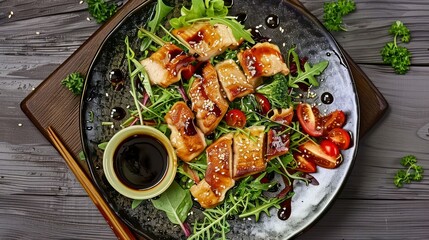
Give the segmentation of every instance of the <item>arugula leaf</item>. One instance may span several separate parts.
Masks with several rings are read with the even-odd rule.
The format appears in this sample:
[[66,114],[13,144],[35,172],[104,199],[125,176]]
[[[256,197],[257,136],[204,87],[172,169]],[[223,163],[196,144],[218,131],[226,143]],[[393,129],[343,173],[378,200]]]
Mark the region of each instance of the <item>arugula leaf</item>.
[[399,188],[403,187],[403,184],[407,184],[412,182],[410,181],[421,181],[423,178],[423,174],[424,170],[423,170],[422,166],[417,165],[417,158],[413,155],[406,155],[408,156],[404,156],[401,160],[401,165],[408,168],[405,170],[402,169],[397,172],[394,178],[394,184]]
[[[154,17],[147,23],[147,26],[149,30],[149,32],[154,33],[156,32],[162,20],[170,13],[173,8],[165,4],[164,4],[163,0],[158,0],[156,5]],[[151,44],[153,40],[149,37],[145,35],[140,35],[140,30],[139,33],[139,37],[143,39],[141,44],[140,51],[143,51],[147,49]]]
[[328,2],[324,3],[324,14],[323,18],[324,24],[327,29],[331,31],[339,31],[341,30],[346,31],[345,27],[343,25],[343,16],[344,16],[354,11],[355,11],[356,7],[355,2],[352,0],[338,0],[337,2],[333,1],[334,2]]
[[390,34],[394,35],[394,41],[386,43],[382,50],[380,52],[384,63],[389,64],[393,67],[395,72],[398,74],[403,74],[407,73],[411,64],[411,54],[407,48],[398,45],[397,40],[398,37],[401,37],[401,41],[405,43],[409,42],[411,37],[409,29],[400,21],[395,21],[390,28],[389,31]]
[[255,216],[255,222],[259,221],[260,215],[263,211],[264,212],[269,216],[270,216],[270,212],[269,211],[272,207],[279,208],[281,208],[279,204],[285,200],[287,198],[291,197],[290,195],[286,195],[288,196],[284,198],[277,198],[263,199],[261,204],[258,202],[255,206],[240,214],[239,217],[242,218],[253,216]]
[[86,1],[88,5],[88,10],[92,17],[94,17],[97,22],[98,23],[102,23],[106,21],[108,19],[116,12],[117,8],[116,4],[111,2],[107,2],[103,0],[86,0]]
[[233,34],[236,39],[238,40],[242,38],[247,41],[253,44],[255,43],[250,32],[250,31],[245,30],[244,26],[238,22],[234,19],[216,17],[212,17],[210,20],[210,24],[214,24],[218,23],[223,24],[231,28]]
[[77,72],[74,72],[70,74],[65,78],[61,82],[62,85],[67,87],[72,93],[76,95],[80,95],[82,93],[83,87],[84,78],[83,77],[81,74]]
[[299,57],[297,53],[295,52],[295,48],[293,48],[289,50],[288,55],[288,65],[290,66],[289,60],[293,58],[293,62],[295,62],[297,71],[297,75],[295,76],[290,75],[292,74],[287,75],[289,76],[288,83],[289,87],[295,88],[299,88],[298,83],[302,83],[307,85],[309,86],[311,85],[316,87],[319,86],[319,82],[315,77],[319,75],[325,70],[329,63],[327,60],[322,61],[312,66],[307,62],[304,65],[304,72],[301,68]]
[[210,17],[215,17],[215,16],[219,17],[223,17],[227,16],[228,12],[228,8],[224,5],[224,1],[222,0],[205,0],[206,10],[206,15]]
[[152,204],[153,202],[154,207],[160,210],[165,212],[168,218],[172,223],[177,224],[181,226],[186,234],[187,230],[183,223],[186,219],[189,212],[193,204],[193,202],[189,190],[184,190],[177,182],[173,182],[171,186],[163,193],[156,199],[151,199]]

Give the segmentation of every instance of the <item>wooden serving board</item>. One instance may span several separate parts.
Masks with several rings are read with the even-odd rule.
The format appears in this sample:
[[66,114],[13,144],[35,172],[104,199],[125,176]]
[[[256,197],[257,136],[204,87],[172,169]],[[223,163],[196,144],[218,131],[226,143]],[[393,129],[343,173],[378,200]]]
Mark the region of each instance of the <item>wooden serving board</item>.
[[[114,27],[120,23],[131,11],[146,1],[144,0],[129,0],[109,21],[102,26],[77,50],[29,95],[22,102],[20,107],[45,137],[49,140],[48,134],[46,128],[50,126],[55,130],[64,145],[79,163],[90,177],[88,169],[84,161],[79,161],[78,155],[82,148],[81,146],[79,126],[79,113],[80,97],[74,95],[59,83],[68,75],[73,72],[79,72],[86,75],[99,47]],[[345,51],[343,51],[353,75],[356,84],[360,102],[366,103],[360,105],[360,135],[361,137],[381,118],[388,107],[386,100],[356,63],[350,57]],[[303,5],[297,0],[288,0],[301,8],[305,10]]]

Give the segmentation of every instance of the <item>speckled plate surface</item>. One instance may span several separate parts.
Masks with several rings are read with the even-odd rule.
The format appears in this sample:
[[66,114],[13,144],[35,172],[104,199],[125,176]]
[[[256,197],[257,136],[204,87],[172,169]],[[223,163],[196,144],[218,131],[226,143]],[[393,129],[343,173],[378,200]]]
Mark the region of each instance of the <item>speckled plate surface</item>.
[[[251,219],[241,219],[231,220],[231,231],[227,237],[231,239],[287,239],[296,236],[313,224],[327,209],[333,202],[343,185],[351,169],[356,154],[359,123],[359,111],[355,86],[346,62],[333,38],[314,18],[295,6],[285,1],[275,0],[235,0],[229,15],[245,13],[249,16],[245,24],[248,28],[257,26],[262,35],[271,38],[280,48],[284,55],[292,45],[296,45],[300,55],[308,57],[310,63],[316,63],[323,60],[329,60],[329,66],[320,77],[323,81],[320,87],[312,90],[319,94],[329,91],[334,97],[334,102],[329,105],[321,104],[319,108],[321,112],[342,109],[347,115],[347,122],[344,128],[353,134],[353,145],[350,149],[343,151],[344,161],[340,167],[334,170],[318,168],[318,172],[313,176],[321,183],[317,186],[296,183],[294,187],[295,195],[292,200],[292,214],[288,220],[282,221],[277,218],[276,209],[271,210],[271,218],[263,214],[258,223]],[[153,11],[156,1],[148,1],[131,13],[105,40],[91,66],[86,82],[81,104],[81,129],[82,141],[92,176],[101,192],[120,218],[136,232],[148,239],[185,239],[179,227],[169,222],[165,214],[155,209],[149,201],[145,201],[137,209],[131,210],[132,200],[122,196],[111,187],[105,178],[102,167],[102,160],[103,152],[96,147],[99,143],[108,141],[120,128],[120,122],[111,119],[111,109],[115,107],[121,107],[125,109],[132,103],[127,82],[122,90],[116,92],[108,79],[110,70],[120,69],[127,74],[124,38],[136,39],[136,26],[140,26],[145,23]],[[265,22],[266,16],[274,14],[280,17],[280,26],[274,29],[266,27]],[[114,126],[103,126],[101,122],[113,122]],[[199,210],[195,209],[196,214],[188,221],[192,222]],[[319,98],[311,101],[320,102]]]

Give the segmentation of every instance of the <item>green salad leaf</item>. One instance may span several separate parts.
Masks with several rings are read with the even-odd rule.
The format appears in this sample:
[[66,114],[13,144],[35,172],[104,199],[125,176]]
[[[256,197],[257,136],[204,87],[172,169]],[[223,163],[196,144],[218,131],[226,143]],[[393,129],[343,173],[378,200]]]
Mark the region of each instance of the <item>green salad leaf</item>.
[[186,233],[185,227],[183,225],[183,223],[186,219],[189,212],[192,207],[193,203],[189,190],[184,190],[177,182],[173,182],[169,188],[156,199],[151,199],[152,204],[153,202],[154,207],[160,210],[165,212],[168,218],[172,223],[180,225]]
[[[153,18],[147,23],[147,29],[148,27],[150,33],[155,33],[163,19],[170,13],[173,8],[167,5],[162,1],[164,0],[158,0]],[[141,36],[139,37],[143,39],[141,43],[140,51],[145,51],[151,44],[153,40],[153,39],[149,37],[146,35],[140,35]]]
[[309,86],[311,85],[315,87],[319,86],[319,83],[316,77],[322,73],[325,70],[329,63],[327,60],[322,61],[312,66],[307,61],[304,65],[304,70],[301,69],[300,60],[298,55],[295,50],[295,48],[291,48],[288,53],[288,66],[290,66],[290,59],[293,59],[293,61],[296,65],[297,72],[297,76],[293,76],[289,74],[288,86],[294,88],[299,88],[298,83],[302,83]]

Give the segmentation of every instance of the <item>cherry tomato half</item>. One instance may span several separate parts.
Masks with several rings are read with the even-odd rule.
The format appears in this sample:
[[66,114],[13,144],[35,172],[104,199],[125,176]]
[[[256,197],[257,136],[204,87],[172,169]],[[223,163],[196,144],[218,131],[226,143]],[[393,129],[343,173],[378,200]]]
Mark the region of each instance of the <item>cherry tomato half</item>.
[[351,138],[349,133],[345,130],[341,128],[335,128],[328,132],[328,139],[337,145],[341,150],[348,149],[350,146]]
[[340,153],[339,147],[333,142],[329,140],[323,140],[320,142],[320,146],[325,153],[330,156],[334,157],[338,157]]
[[305,103],[302,103],[297,106],[297,110],[296,111],[299,122],[305,133],[309,134],[311,136],[315,137],[319,137],[323,135],[323,128],[322,128],[318,109],[316,108],[312,108],[309,104]]
[[339,110],[337,110],[322,118],[322,122],[325,135],[331,130],[335,128],[342,128],[344,125],[346,121],[346,117],[343,111]]
[[237,109],[232,109],[227,112],[225,116],[225,120],[227,124],[228,125],[233,127],[244,128],[244,127],[246,124],[246,117],[244,113],[241,110]]
[[305,159],[309,161],[313,161],[319,166],[326,168],[330,168],[330,169],[338,167],[341,163],[341,156],[339,153],[338,157],[328,156],[330,155],[326,154],[318,144],[311,141],[308,141],[298,147],[302,155]]
[[295,169],[295,170],[307,173],[313,173],[317,171],[317,167],[315,163],[313,161],[309,160],[306,159],[302,154],[298,153],[294,153],[293,155],[296,162],[297,162],[297,166]]
[[255,97],[259,105],[261,110],[261,114],[265,115],[270,111],[271,107],[271,105],[269,101],[264,95],[259,93],[254,93]]

